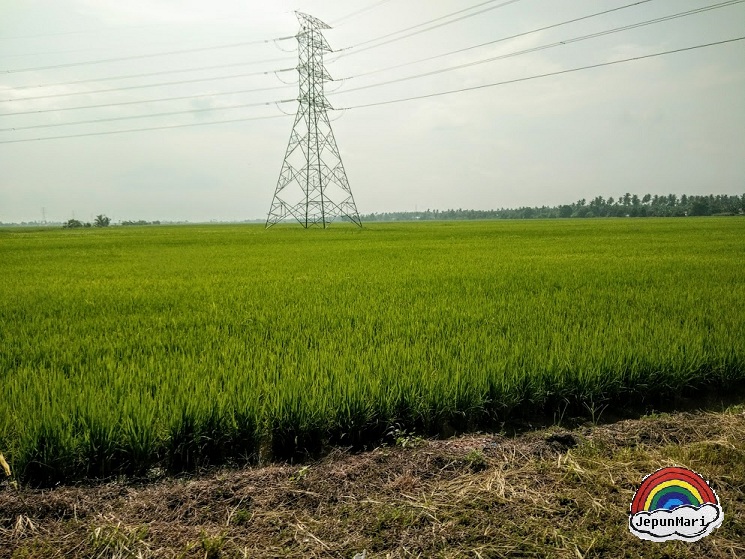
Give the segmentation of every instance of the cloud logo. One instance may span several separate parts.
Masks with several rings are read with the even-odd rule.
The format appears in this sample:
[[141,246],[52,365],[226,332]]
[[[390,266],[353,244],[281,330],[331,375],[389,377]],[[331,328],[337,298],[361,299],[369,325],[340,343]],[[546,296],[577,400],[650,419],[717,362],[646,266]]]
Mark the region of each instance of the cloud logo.
[[652,512],[642,511],[629,517],[629,526],[631,531],[641,539],[660,542],[669,540],[696,541],[708,535],[716,528],[720,526],[723,520],[723,515],[720,507],[708,503],[699,507],[684,505],[671,510],[661,509]]
[[641,539],[660,542],[675,540],[694,542],[706,536],[723,523],[723,512],[715,493],[700,475],[686,468],[670,467],[661,469],[645,478],[636,493],[630,507],[629,528],[632,533]]

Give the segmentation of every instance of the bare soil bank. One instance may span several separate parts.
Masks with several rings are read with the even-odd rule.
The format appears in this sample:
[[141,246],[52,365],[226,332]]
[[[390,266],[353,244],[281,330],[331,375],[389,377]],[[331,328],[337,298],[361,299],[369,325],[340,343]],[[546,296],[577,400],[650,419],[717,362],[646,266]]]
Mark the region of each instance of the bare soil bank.
[[[366,550],[367,557],[567,557],[728,558],[745,556],[745,406],[733,406],[725,411],[661,414],[603,425],[540,429],[515,436],[476,434],[444,440],[425,441],[401,432],[394,445],[359,454],[335,451],[321,460],[303,465],[280,465],[213,471],[197,476],[137,483],[119,481],[92,486],[60,487],[50,490],[17,489],[6,482],[0,486],[0,558],[147,558],[342,557],[350,559]],[[719,497],[726,517],[721,528],[699,542],[657,544],[636,539],[627,528],[629,503],[644,476],[666,465],[681,465],[695,470],[709,480]]]

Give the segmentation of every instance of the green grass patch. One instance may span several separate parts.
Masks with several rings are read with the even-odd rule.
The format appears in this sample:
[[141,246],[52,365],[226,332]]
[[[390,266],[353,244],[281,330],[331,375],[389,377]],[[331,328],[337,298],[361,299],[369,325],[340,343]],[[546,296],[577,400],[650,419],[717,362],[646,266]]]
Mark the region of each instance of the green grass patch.
[[262,447],[277,457],[293,458],[318,452],[327,440],[361,447],[384,438],[392,427],[412,436],[491,425],[522,412],[571,407],[600,415],[608,402],[634,399],[659,402],[705,386],[730,387],[745,380],[745,266],[745,219],[694,218],[683,220],[616,220],[382,224],[308,231],[293,227],[207,226],[22,231],[0,230],[0,447],[17,478],[43,484],[83,477],[144,474],[155,465],[175,471],[255,458]]

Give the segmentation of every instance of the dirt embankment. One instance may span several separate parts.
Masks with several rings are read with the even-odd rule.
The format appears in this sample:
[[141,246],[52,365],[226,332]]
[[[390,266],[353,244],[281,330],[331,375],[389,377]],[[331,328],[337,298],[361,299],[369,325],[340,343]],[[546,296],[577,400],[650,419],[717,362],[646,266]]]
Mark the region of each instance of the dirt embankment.
[[[86,487],[61,487],[50,490],[17,489],[6,482],[0,488],[0,558],[132,558],[361,557],[485,557],[690,557],[729,558],[745,556],[745,407],[739,405],[724,412],[674,413],[571,429],[552,427],[518,435],[478,434],[430,442],[402,433],[394,445],[359,454],[336,451],[320,461],[303,465],[270,465],[237,470],[219,470],[188,478],[163,479],[147,483],[116,482]],[[629,503],[644,476],[666,465],[682,465],[702,474],[717,492],[725,513],[724,524],[710,536],[696,543],[656,543],[640,541],[627,528]]]

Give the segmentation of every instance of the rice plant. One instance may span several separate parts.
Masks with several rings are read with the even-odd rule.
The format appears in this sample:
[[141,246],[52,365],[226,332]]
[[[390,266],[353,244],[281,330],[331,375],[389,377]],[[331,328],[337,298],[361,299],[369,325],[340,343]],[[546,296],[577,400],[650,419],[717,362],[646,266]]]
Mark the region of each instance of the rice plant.
[[342,225],[323,231],[238,225],[74,230],[0,230],[0,450],[16,477],[38,484],[122,474],[143,475],[155,465],[175,471],[256,458],[262,447],[279,459],[318,452],[328,442],[362,447],[380,441],[392,427],[425,435],[487,426],[518,413],[540,412],[559,406],[598,410],[612,399],[661,401],[691,389],[732,387],[745,381],[745,260],[745,220],[736,217],[671,220],[568,220],[372,224],[360,230]]

